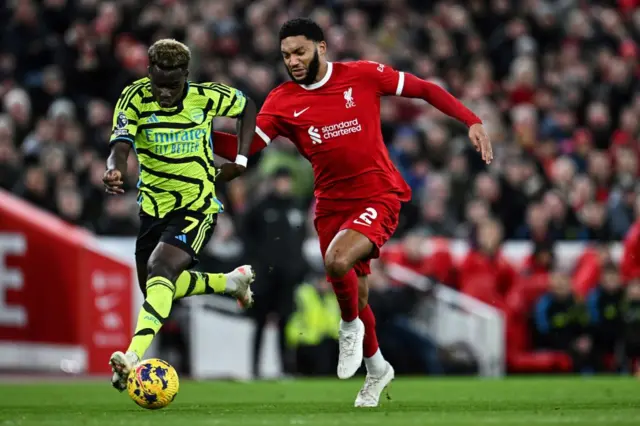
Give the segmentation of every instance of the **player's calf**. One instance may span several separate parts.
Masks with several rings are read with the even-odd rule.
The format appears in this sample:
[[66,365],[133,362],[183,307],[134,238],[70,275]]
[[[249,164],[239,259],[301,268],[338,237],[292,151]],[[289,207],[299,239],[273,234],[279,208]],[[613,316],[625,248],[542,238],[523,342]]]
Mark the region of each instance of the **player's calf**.
[[197,295],[216,293],[220,294],[223,293],[229,294],[235,297],[243,307],[248,307],[252,305],[253,301],[253,293],[250,286],[255,281],[255,273],[252,265],[243,265],[226,274],[222,273],[210,273],[195,271],[186,271],[182,272],[176,281],[176,290],[174,294],[174,300]]

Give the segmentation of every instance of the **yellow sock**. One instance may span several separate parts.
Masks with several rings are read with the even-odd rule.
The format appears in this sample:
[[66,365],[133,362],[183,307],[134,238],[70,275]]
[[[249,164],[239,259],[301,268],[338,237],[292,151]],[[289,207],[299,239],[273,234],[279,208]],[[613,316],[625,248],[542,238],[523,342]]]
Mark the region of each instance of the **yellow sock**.
[[175,288],[173,284],[168,279],[161,277],[155,277],[148,279],[146,285],[147,293],[145,301],[139,313],[134,336],[127,351],[131,351],[137,354],[139,359],[143,359],[144,354],[151,344],[153,339],[164,323],[170,314]]
[[195,295],[218,293],[223,293],[226,289],[227,279],[226,275],[221,273],[217,274],[188,271],[183,271],[176,281],[174,300]]

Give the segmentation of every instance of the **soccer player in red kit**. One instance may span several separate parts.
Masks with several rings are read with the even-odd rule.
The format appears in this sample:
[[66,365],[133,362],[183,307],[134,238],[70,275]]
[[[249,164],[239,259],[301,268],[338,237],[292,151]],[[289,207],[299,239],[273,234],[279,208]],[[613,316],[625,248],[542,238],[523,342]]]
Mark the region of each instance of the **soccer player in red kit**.
[[380,110],[380,96],[392,95],[424,99],[445,113],[468,125],[470,138],[487,163],[492,159],[491,145],[479,119],[459,101],[438,86],[382,64],[364,61],[333,63],[325,59],[326,45],[322,29],[313,21],[306,19],[295,19],[285,23],[280,31],[281,50],[286,67],[292,81],[284,83],[270,92],[257,118],[256,136],[250,146],[236,146],[236,137],[219,132],[215,134],[214,153],[236,161],[223,166],[220,175],[224,180],[232,179],[244,170],[249,155],[262,149],[278,136],[289,138],[313,166],[317,204],[314,223],[318,234],[327,276],[335,291],[340,307],[342,319],[339,334],[339,353],[338,378],[345,379],[353,376],[360,366],[364,357],[367,373],[365,382],[354,403],[358,407],[373,407],[378,405],[380,394],[394,377],[393,367],[384,359],[379,349],[375,329],[375,318],[367,302],[370,259],[378,257],[380,248],[392,235],[397,227],[401,203],[411,200],[411,191],[390,159],[381,135]]

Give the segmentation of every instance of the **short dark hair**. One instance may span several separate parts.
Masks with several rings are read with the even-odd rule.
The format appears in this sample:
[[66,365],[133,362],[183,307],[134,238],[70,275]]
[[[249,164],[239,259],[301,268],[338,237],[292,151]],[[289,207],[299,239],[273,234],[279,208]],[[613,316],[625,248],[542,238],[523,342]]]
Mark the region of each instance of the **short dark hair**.
[[169,71],[175,69],[186,69],[189,65],[191,57],[189,48],[185,45],[174,39],[162,39],[155,42],[148,50],[149,63],[161,69]]
[[279,34],[280,41],[288,37],[303,36],[310,40],[317,42],[325,41],[324,33],[321,27],[314,21],[308,18],[297,18],[285,22],[281,28]]

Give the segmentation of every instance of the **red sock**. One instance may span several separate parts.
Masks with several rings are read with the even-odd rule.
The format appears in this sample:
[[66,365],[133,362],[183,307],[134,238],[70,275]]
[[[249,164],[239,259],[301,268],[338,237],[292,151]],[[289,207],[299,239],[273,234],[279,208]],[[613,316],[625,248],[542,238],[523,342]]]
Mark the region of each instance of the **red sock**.
[[374,355],[378,350],[379,346],[377,338],[376,329],[376,322],[375,317],[372,310],[368,304],[359,312],[359,317],[363,322],[365,327],[365,331],[363,347],[363,353],[364,357],[368,358]]
[[358,278],[353,268],[342,278],[328,278],[332,285],[340,308],[342,320],[349,322],[355,320],[358,316]]

